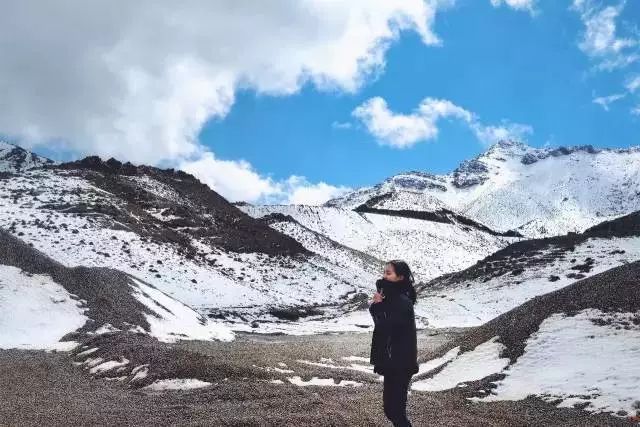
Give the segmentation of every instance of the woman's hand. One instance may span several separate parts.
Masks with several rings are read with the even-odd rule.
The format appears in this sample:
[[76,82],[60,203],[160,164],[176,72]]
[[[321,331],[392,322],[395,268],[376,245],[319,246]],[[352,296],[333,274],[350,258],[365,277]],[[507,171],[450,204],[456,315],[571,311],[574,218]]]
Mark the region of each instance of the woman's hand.
[[375,292],[373,296],[373,303],[379,303],[383,301],[383,297],[381,293],[379,292]]

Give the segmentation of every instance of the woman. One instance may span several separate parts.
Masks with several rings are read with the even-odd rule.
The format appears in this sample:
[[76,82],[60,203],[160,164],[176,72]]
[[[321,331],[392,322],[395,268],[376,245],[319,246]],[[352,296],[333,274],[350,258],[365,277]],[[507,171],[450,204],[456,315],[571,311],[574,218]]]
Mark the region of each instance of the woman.
[[376,282],[377,291],[369,308],[375,324],[373,333],[370,359],[370,363],[374,365],[374,372],[384,376],[383,402],[385,416],[396,426],[411,426],[406,413],[407,394],[411,376],[418,372],[416,328],[413,306],[416,300],[416,293],[413,285],[414,279],[409,267],[404,261],[395,260],[386,263],[383,278]]

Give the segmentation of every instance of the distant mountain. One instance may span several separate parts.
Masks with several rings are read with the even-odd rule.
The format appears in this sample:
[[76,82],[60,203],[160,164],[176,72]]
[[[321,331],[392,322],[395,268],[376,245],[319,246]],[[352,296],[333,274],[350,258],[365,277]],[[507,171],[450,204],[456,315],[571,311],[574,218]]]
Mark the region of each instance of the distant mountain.
[[39,167],[46,165],[51,165],[55,163],[51,160],[30,152],[18,146],[6,142],[0,141],[0,173],[5,172],[13,173]]
[[356,190],[341,197],[327,202],[326,206],[353,209],[363,205],[381,209],[425,211],[450,210],[499,232],[516,231],[528,237],[542,237],[582,231],[596,224],[640,209],[640,146],[623,149],[597,149],[591,146],[581,146],[537,149],[516,141],[500,141],[474,159],[464,161],[448,175],[437,175],[421,172],[408,172],[394,176],[375,186]]
[[[426,281],[447,273],[455,272],[466,267],[517,240],[514,235],[497,233],[482,225],[449,211],[430,212],[418,211],[393,211],[363,207],[359,209],[348,209],[326,206],[284,205],[243,205],[239,208],[255,218],[277,218],[269,223],[275,228],[298,240],[300,227],[326,238],[341,245],[382,260],[403,259],[409,263],[418,281]],[[285,217],[291,223],[298,226],[285,224]]]

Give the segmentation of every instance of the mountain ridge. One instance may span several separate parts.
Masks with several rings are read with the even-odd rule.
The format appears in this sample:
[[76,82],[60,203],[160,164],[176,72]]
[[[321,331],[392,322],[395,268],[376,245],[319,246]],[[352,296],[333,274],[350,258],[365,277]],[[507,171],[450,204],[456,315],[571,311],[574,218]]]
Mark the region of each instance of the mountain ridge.
[[532,238],[582,231],[602,221],[621,216],[640,209],[640,145],[623,149],[601,148],[585,145],[551,148],[535,148],[517,141],[500,141],[472,159],[466,160],[449,173],[440,175],[413,171],[396,174],[373,186],[359,188],[338,198],[327,201],[325,206],[353,209],[363,205],[379,209],[434,211],[445,208],[500,232],[513,231]]

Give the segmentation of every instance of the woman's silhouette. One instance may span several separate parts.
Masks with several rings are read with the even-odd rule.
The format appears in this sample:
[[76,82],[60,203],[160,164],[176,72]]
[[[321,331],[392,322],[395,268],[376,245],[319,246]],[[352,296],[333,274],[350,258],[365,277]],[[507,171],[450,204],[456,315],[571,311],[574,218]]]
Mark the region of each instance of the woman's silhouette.
[[411,376],[418,372],[416,327],[413,306],[416,300],[416,293],[413,285],[414,279],[409,267],[404,261],[395,260],[386,263],[383,278],[376,282],[377,291],[369,308],[375,324],[372,340],[370,363],[374,365],[374,372],[384,376],[383,406],[386,417],[392,422],[395,427],[411,425],[406,412],[407,394]]

